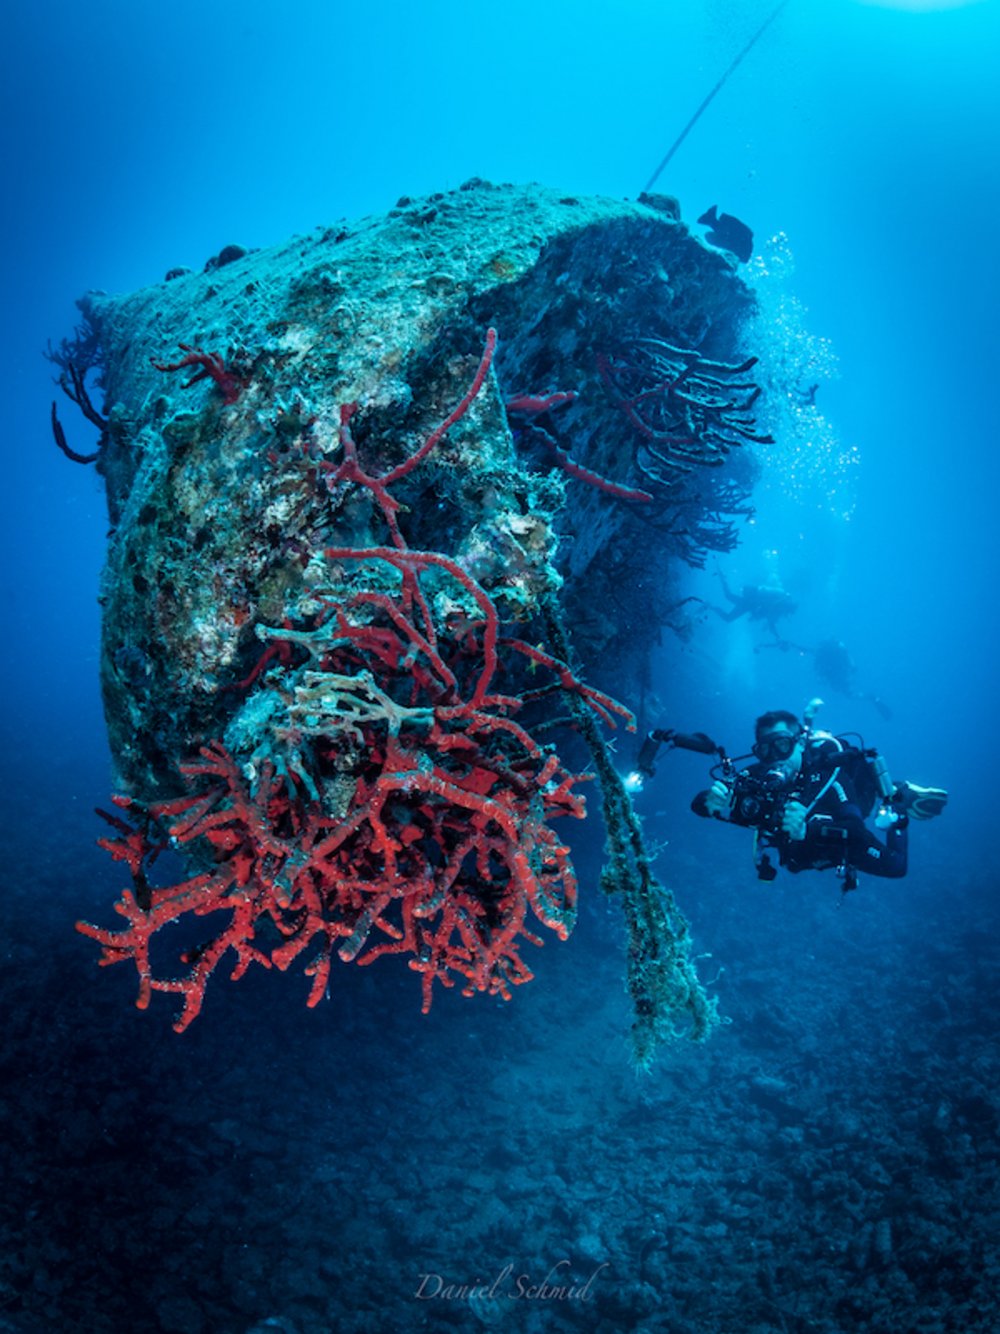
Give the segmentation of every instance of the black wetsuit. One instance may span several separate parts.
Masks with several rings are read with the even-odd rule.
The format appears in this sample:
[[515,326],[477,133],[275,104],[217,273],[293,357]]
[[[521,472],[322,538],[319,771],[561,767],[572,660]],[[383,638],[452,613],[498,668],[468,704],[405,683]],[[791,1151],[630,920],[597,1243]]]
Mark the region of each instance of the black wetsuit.
[[[763,831],[767,845],[777,850],[781,864],[792,872],[849,865],[858,871],[885,878],[900,878],[906,874],[908,843],[905,821],[889,829],[884,843],[867,828],[864,816],[871,803],[871,795],[859,793],[864,784],[866,759],[857,750],[826,739],[817,739],[807,745],[799,774],[780,790],[783,799],[797,800],[807,808],[806,838],[795,842],[779,829]],[[731,813],[715,817],[745,827],[760,827],[754,811],[738,796]],[[706,793],[702,791],[691,804],[695,813],[704,816],[711,814],[705,803]],[[765,779],[770,767],[760,763],[745,771],[750,778]]]

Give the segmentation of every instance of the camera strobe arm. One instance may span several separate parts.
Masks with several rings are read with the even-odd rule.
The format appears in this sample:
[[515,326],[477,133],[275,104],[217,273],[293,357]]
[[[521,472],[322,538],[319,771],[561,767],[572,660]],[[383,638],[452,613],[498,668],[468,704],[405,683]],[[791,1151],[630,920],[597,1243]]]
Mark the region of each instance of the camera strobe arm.
[[636,764],[637,772],[647,778],[651,778],[655,772],[655,764],[661,747],[665,746],[670,749],[678,748],[709,755],[719,755],[724,764],[727,758],[723,749],[704,733],[680,733],[673,729],[654,729],[648,733],[640,749]]

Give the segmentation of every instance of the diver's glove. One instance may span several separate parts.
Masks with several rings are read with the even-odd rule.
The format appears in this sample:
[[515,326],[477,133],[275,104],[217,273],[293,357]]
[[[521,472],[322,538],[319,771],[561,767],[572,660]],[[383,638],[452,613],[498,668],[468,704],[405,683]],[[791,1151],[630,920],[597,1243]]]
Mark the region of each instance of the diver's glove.
[[786,804],[782,813],[781,822],[781,830],[792,842],[800,842],[805,839],[807,830],[807,808],[800,802],[790,799]]
[[876,828],[882,831],[886,831],[894,829],[901,830],[908,826],[909,820],[904,811],[888,806],[884,806],[879,809],[874,821]]
[[726,783],[721,780],[716,780],[704,795],[704,807],[708,815],[727,819],[732,809],[734,795],[732,788]]

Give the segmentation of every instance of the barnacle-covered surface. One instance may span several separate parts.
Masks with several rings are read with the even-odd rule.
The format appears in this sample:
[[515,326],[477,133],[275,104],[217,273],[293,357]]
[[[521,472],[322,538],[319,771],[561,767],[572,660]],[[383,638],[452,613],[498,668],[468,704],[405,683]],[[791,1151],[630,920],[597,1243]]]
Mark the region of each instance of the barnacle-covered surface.
[[[363,489],[325,486],[323,467],[340,458],[340,407],[358,402],[352,428],[365,468],[382,473],[410,455],[465,393],[491,324],[501,340],[489,379],[463,419],[395,490],[407,544],[454,555],[491,595],[504,619],[528,624],[544,595],[559,588],[583,670],[600,675],[603,654],[614,641],[616,677],[643,653],[671,596],[669,557],[696,558],[745,496],[741,490],[717,503],[721,472],[687,470],[651,504],[630,503],[566,474],[527,432],[511,432],[503,404],[509,396],[574,391],[573,401],[536,421],[577,463],[617,484],[639,486],[642,438],[601,375],[601,365],[651,338],[721,361],[745,361],[740,328],[751,298],[726,257],[704,246],[669,212],[635,203],[474,181],[448,194],[401,203],[386,216],[326,228],[118,298],[92,293],[80,303],[101,344],[108,429],[101,456],[113,529],[104,581],[103,685],[113,751],[124,788],[147,800],[173,785],[177,757],[222,734],[245,700],[239,687],[262,657],[264,628],[309,621],[330,578],[321,553],[328,543],[364,547],[385,539],[376,505]],[[183,359],[182,345],[213,355],[238,385],[234,396],[194,366],[171,373],[157,368]]]

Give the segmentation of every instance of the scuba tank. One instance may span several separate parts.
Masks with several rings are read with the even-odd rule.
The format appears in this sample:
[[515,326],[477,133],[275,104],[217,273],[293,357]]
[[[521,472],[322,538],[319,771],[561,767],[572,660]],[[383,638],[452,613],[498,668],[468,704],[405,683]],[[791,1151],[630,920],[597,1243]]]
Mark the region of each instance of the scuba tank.
[[889,802],[894,795],[895,788],[887,767],[886,761],[878,751],[874,750],[866,754],[874,776],[878,793],[884,803]]
[[891,803],[895,793],[895,786],[890,776],[886,762],[877,750],[864,751],[874,777],[880,799],[880,806],[874,822],[878,829],[883,830],[891,828],[897,823],[899,818],[892,808]]

